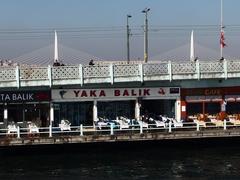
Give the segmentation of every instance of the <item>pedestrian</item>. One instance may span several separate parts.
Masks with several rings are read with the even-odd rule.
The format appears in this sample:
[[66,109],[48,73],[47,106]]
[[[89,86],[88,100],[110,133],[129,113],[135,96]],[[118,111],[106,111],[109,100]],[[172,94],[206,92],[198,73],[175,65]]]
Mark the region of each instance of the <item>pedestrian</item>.
[[89,65],[93,66],[94,64],[93,59],[91,59],[89,63]]

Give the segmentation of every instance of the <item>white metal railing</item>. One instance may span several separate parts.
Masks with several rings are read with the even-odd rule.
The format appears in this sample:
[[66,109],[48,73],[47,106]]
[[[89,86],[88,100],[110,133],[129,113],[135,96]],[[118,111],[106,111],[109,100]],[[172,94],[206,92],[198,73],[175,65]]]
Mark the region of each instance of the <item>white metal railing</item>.
[[[109,83],[122,82],[137,81],[160,80],[170,80],[191,79],[195,78],[200,79],[215,78],[219,79],[219,77],[227,79],[228,78],[233,78],[240,77],[240,61],[234,61],[222,60],[224,61],[210,62],[202,62],[198,61],[194,62],[170,62],[149,63],[127,64],[109,64],[89,66],[87,65],[65,66],[51,67],[53,66],[43,67],[0,67],[0,87],[8,87],[8,82],[15,82],[15,87],[23,86],[50,85],[61,85],[62,82],[65,85],[69,84],[100,83]],[[14,84],[10,84],[12,88]]]
[[220,124],[214,124],[206,121],[204,125],[197,122],[183,122],[182,126],[175,126],[173,122],[166,123],[166,127],[157,127],[156,124],[148,124],[148,127],[144,127],[144,126],[140,124],[136,125],[131,125],[127,128],[121,129],[119,125],[115,125],[111,124],[112,125],[98,126],[83,126],[82,124],[79,126],[71,126],[71,129],[66,131],[61,131],[59,127],[52,127],[51,125],[48,127],[43,127],[39,128],[39,132],[35,133],[30,133],[30,128],[20,128],[18,125],[16,131],[9,132],[8,128],[0,129],[0,137],[6,136],[10,136],[14,138],[23,138],[27,136],[34,137],[36,136],[41,137],[53,137],[65,135],[67,134],[73,136],[77,136],[100,135],[102,134],[107,135],[116,135],[120,133],[122,136],[124,133],[128,134],[130,133],[141,134],[145,132],[148,133],[154,132],[167,134],[165,132],[171,133],[175,131],[181,130],[181,132],[188,131],[201,131],[207,129],[212,130],[216,129],[224,131],[233,127],[235,128],[240,127],[240,124],[235,125],[225,120]]

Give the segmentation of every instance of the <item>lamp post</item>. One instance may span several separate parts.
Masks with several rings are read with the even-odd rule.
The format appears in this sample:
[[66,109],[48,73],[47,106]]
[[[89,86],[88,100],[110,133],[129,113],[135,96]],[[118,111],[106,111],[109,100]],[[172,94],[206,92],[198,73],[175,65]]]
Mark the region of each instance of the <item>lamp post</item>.
[[130,59],[130,50],[129,39],[130,35],[129,22],[129,18],[133,17],[131,15],[127,15],[127,62],[129,65]]
[[144,62],[146,63],[148,60],[148,22],[147,15],[150,10],[150,8],[144,8],[146,9],[142,10],[142,14],[143,13],[145,14],[145,18],[144,33]]

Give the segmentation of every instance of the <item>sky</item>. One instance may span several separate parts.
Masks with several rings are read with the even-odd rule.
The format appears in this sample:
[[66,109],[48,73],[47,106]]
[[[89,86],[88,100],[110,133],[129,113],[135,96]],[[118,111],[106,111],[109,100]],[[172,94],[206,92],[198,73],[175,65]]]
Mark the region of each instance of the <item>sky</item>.
[[[189,54],[188,49],[184,49],[190,41],[190,32],[194,29],[195,41],[202,49],[211,49],[208,51],[217,53],[219,50],[220,10],[220,0],[0,0],[1,4],[0,9],[0,58],[14,58],[53,44],[54,40],[54,29],[58,32],[59,43],[70,48],[91,54],[102,59],[113,60],[121,60],[126,59],[126,20],[127,14],[133,15],[129,20],[129,25],[131,30],[130,45],[130,54],[132,59],[143,59],[144,35],[143,31],[144,15],[141,11],[147,7],[151,9],[148,14],[149,30],[149,57],[155,57],[160,58],[169,53],[178,58],[183,58]],[[240,13],[239,9],[240,5],[240,0],[223,0],[223,21],[226,26],[225,31],[225,35],[227,46],[223,52],[230,57],[237,58],[240,56],[239,50],[240,38]],[[174,49],[180,50],[179,54],[174,54]],[[205,58],[202,51],[198,56]]]

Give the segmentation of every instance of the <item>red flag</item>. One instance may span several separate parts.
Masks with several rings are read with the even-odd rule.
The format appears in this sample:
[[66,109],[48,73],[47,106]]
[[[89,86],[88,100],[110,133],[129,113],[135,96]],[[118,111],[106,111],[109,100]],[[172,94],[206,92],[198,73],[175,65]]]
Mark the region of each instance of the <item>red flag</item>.
[[225,31],[221,30],[220,39],[220,44],[223,49],[226,45],[227,44],[223,41],[225,41],[224,32]]

